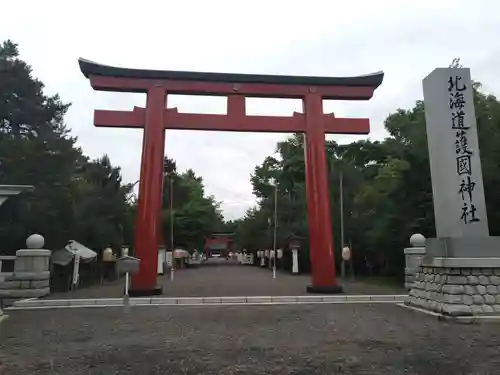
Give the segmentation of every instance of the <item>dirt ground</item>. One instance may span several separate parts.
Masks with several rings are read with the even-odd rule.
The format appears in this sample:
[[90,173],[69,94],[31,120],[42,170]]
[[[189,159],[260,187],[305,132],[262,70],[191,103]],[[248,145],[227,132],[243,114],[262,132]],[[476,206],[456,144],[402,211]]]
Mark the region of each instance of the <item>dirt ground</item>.
[[[305,287],[311,283],[311,275],[293,275],[278,271],[276,279],[272,279],[272,270],[252,266],[242,265],[223,259],[212,258],[202,266],[195,268],[189,268],[176,271],[174,281],[170,281],[170,275],[159,276],[158,281],[163,287],[163,296],[168,297],[253,296],[291,296],[307,294]],[[123,279],[118,282],[108,283],[63,293],[54,293],[47,297],[51,299],[78,298],[106,298],[121,297],[123,292]],[[407,292],[403,287],[378,285],[357,281],[346,280],[342,283],[347,294],[406,294]]]
[[13,375],[70,374],[74,375],[103,374],[214,374],[218,375],[235,374],[395,374],[447,375],[500,374],[500,325],[493,323],[478,325],[468,325],[439,322],[435,318],[394,305],[337,304],[329,305],[212,306],[208,307],[133,307],[127,312],[120,307],[115,308],[9,311],[10,317],[0,324],[0,375]]

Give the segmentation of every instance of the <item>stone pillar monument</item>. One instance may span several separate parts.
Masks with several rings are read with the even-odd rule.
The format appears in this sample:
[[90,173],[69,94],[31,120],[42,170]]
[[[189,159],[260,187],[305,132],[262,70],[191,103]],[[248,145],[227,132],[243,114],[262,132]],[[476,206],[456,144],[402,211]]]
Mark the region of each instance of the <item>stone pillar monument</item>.
[[423,84],[427,133],[437,237],[426,240],[425,253],[421,266],[416,274],[407,304],[451,316],[464,316],[500,313],[500,237],[490,237],[489,234],[473,98],[473,89],[469,68],[438,68],[423,80]]

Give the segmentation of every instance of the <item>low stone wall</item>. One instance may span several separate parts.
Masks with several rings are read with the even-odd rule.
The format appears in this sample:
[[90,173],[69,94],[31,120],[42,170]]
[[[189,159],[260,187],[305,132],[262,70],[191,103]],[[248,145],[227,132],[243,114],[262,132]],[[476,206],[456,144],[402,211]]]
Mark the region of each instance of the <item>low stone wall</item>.
[[50,273],[48,272],[40,273],[24,274],[21,278],[14,275],[8,276],[5,277],[4,281],[0,281],[0,298],[11,299],[41,297],[50,294]]
[[[409,293],[410,297],[406,304],[450,316],[465,316],[491,314],[500,314],[500,266],[490,267],[447,267],[434,265],[428,265],[424,263],[416,274],[413,286]],[[471,261],[467,263],[475,264]]]

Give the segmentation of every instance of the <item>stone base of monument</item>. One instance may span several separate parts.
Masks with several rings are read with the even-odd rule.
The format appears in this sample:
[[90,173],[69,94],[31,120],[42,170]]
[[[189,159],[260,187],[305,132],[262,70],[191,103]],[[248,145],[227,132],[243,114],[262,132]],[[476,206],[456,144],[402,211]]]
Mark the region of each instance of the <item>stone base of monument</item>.
[[437,258],[425,259],[417,272],[406,304],[415,307],[451,317],[465,317],[491,315],[500,315],[500,258]]

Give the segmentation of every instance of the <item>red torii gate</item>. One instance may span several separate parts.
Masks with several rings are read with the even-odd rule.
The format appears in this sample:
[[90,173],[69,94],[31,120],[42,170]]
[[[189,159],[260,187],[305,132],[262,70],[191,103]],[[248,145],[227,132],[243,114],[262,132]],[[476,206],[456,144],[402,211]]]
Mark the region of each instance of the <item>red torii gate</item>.
[[[101,127],[144,128],[137,219],[135,233],[135,255],[141,259],[139,274],[133,276],[130,296],[161,294],[161,287],[157,287],[157,259],[162,189],[165,129],[214,130],[225,131],[305,133],[306,182],[311,263],[312,267],[312,285],[307,287],[308,292],[327,293],[337,293],[343,290],[336,280],[325,145],[325,134],[369,134],[369,120],[360,118],[337,118],[332,114],[323,114],[322,99],[351,100],[369,100],[384,78],[382,72],[356,77],[318,77],[236,74],[130,69],[103,65],[79,58],[80,69],[94,90],[124,92],[138,92],[147,94],[146,108],[136,107],[131,111],[94,110],[94,126]],[[176,108],[167,109],[166,100],[168,94],[227,96],[227,115],[179,113]],[[303,99],[303,113],[294,113],[291,117],[275,116],[251,116],[246,114],[245,101],[246,97],[293,98]]]

